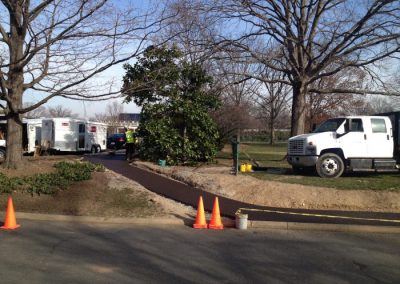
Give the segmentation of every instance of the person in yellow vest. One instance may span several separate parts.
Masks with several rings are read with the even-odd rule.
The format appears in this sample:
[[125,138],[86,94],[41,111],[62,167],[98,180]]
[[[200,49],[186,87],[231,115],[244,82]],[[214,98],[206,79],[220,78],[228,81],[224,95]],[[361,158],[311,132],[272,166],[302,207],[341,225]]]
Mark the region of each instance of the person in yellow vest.
[[125,128],[126,145],[126,160],[130,161],[132,158],[135,151],[135,141],[134,132],[130,127],[129,129]]

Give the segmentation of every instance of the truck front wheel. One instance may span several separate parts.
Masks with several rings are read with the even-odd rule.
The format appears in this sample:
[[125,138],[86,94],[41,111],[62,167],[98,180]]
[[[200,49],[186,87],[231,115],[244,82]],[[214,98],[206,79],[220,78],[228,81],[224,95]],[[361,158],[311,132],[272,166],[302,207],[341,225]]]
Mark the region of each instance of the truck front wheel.
[[339,155],[332,153],[325,153],[319,157],[317,162],[316,167],[317,172],[320,177],[332,178],[336,178],[341,176],[343,174],[344,170],[344,165],[343,161]]

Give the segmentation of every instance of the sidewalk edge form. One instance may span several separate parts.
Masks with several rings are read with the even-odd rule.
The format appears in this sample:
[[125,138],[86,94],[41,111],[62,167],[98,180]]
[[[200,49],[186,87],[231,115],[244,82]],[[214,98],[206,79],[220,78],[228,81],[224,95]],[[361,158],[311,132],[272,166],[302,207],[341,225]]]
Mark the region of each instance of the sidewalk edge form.
[[321,231],[344,232],[349,232],[372,233],[381,233],[400,234],[400,227],[384,226],[361,225],[343,224],[329,224],[307,223],[285,222],[263,221],[249,221],[249,228],[256,229],[271,229],[294,230],[304,230]]

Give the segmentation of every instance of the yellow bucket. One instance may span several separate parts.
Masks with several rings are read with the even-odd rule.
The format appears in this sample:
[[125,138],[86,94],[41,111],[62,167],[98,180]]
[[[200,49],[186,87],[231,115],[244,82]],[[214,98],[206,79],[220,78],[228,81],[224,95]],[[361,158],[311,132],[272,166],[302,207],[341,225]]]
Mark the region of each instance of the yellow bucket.
[[252,170],[252,165],[250,164],[246,164],[246,172],[251,172]]
[[245,164],[241,164],[240,167],[240,172],[246,172],[246,165]]

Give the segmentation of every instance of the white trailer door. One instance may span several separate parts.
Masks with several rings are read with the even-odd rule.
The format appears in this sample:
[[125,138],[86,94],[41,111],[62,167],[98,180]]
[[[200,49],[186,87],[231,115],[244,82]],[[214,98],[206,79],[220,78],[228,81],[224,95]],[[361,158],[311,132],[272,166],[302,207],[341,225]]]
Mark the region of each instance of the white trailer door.
[[86,143],[85,139],[86,131],[86,127],[85,123],[78,123],[78,150],[84,151],[85,149],[85,143]]
[[54,147],[54,122],[51,120],[45,120],[42,122],[41,137],[41,144],[44,149],[48,149],[49,148]]

